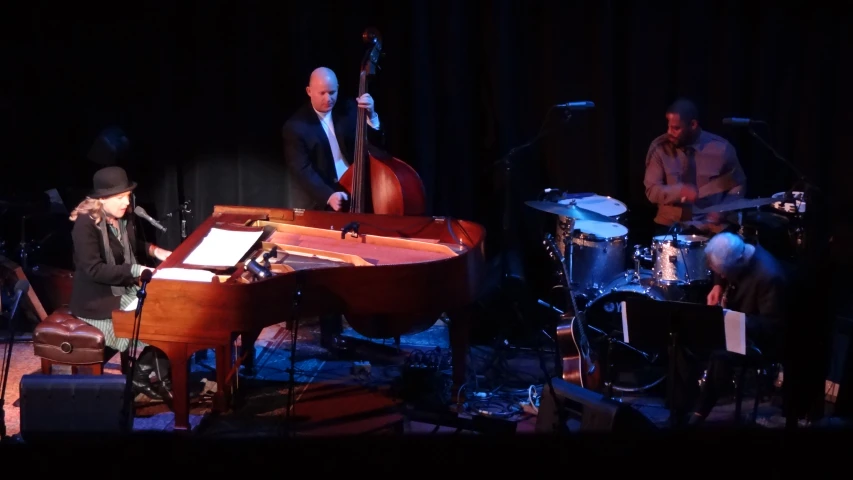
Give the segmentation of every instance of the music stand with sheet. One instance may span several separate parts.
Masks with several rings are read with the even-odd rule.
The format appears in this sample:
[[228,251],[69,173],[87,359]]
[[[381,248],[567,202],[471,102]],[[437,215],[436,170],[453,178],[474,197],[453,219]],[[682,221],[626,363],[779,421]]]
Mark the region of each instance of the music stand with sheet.
[[[705,356],[714,351],[725,350],[732,351],[727,345],[725,316],[723,307],[693,303],[670,301],[661,301],[643,298],[629,298],[622,302],[622,314],[624,342],[639,349],[661,350],[665,347],[669,353],[669,382],[675,381],[675,368],[677,356],[684,347],[701,356]],[[674,408],[675,387],[671,387],[669,396],[670,410]],[[676,416],[670,414],[670,422],[675,426]],[[742,350],[736,347],[735,351]]]

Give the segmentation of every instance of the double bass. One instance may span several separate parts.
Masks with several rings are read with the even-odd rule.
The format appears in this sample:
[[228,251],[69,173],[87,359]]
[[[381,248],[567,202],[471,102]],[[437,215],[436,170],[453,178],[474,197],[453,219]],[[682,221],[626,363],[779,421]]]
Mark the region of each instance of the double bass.
[[[426,210],[425,188],[419,175],[411,166],[376,147],[368,144],[366,136],[366,110],[358,107],[353,163],[341,177],[339,183],[350,197],[349,212],[354,213],[364,213],[402,215],[422,215]],[[363,34],[363,39],[369,46],[361,63],[358,97],[367,93],[368,77],[375,74],[382,49],[382,39],[378,31],[369,27]]]

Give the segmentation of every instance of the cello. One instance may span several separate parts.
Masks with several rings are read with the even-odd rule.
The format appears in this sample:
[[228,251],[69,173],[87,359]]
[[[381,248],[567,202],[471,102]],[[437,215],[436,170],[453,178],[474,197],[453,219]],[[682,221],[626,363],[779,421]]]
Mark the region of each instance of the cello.
[[[366,110],[358,107],[353,163],[341,177],[339,183],[350,197],[349,212],[354,213],[365,213],[399,215],[424,215],[426,202],[425,188],[419,175],[411,166],[376,147],[368,144],[366,136]],[[369,27],[362,35],[364,42],[369,45],[362,62],[360,73],[358,97],[367,93],[367,77],[376,73],[382,48],[382,39],[378,31]]]

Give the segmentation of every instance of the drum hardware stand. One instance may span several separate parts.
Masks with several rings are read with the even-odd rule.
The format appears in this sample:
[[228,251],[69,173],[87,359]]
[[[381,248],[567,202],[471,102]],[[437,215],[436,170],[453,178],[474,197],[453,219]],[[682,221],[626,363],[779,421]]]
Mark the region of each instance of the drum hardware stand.
[[615,364],[613,360],[613,346],[617,341],[614,336],[608,334],[607,339],[608,343],[607,352],[607,367],[605,383],[605,387],[607,392],[606,394],[608,398],[621,402],[621,399],[616,399],[614,396],[614,386],[616,373],[615,370]]
[[654,260],[648,247],[641,247],[643,246],[638,244],[634,246],[635,250],[633,255],[634,267],[633,279],[638,284],[641,280],[641,262],[644,261],[650,263],[652,263]]

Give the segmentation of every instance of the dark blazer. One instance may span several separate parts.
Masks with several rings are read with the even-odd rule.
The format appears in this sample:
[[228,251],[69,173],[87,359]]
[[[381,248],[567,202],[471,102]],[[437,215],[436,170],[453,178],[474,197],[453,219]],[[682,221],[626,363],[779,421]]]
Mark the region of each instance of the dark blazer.
[[[335,180],[336,172],[328,137],[325,132],[316,113],[308,101],[288,119],[282,129],[284,148],[284,159],[293,180],[293,187],[291,207],[318,210],[331,209],[327,204],[328,199],[334,192],[343,190]],[[352,165],[352,153],[355,147],[355,138],[358,106],[354,99],[338,101],[332,111],[335,133],[344,158]],[[374,129],[366,125],[368,141],[371,145],[384,146],[384,135],[380,119],[380,129]]]
[[[130,264],[124,264],[124,250],[119,240],[110,231],[109,239],[116,265],[107,264],[99,226],[87,215],[79,215],[72,228],[73,256],[75,268],[71,298],[69,307],[73,315],[85,318],[96,319],[111,318],[113,310],[119,309],[120,297],[112,295],[111,286],[128,286],[134,283]],[[132,212],[128,212],[126,232],[131,241],[131,247],[138,264],[147,265],[151,258],[148,254],[151,243],[142,241],[137,237],[135,217]]]

